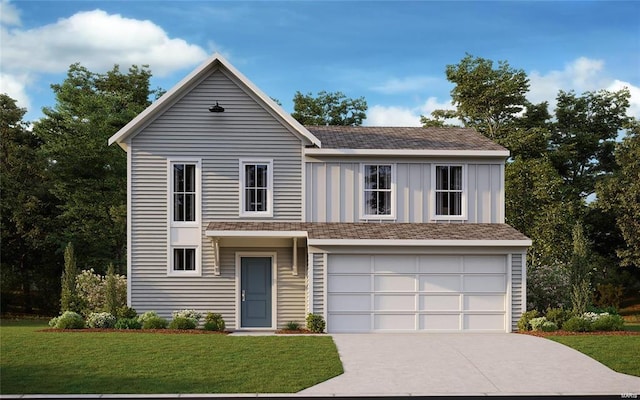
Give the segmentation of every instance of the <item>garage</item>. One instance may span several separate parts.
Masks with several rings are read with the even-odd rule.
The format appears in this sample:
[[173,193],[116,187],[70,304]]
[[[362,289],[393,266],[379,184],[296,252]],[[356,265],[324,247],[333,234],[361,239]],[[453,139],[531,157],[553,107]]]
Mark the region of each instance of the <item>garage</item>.
[[326,279],[327,325],[329,332],[370,332],[459,331],[506,332],[508,319],[508,254],[434,255],[396,255],[328,254]]

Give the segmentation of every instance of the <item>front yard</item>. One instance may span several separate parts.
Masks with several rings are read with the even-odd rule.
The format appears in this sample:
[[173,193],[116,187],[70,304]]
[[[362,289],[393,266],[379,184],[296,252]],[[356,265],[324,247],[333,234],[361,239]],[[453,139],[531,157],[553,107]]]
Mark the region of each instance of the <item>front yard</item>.
[[4,394],[151,393],[293,393],[341,374],[343,370],[334,342],[327,336],[288,336],[238,337],[214,334],[167,334],[116,332],[111,333],[75,332],[37,332],[48,327],[44,321],[3,321],[0,327],[1,358],[0,363],[0,393]]

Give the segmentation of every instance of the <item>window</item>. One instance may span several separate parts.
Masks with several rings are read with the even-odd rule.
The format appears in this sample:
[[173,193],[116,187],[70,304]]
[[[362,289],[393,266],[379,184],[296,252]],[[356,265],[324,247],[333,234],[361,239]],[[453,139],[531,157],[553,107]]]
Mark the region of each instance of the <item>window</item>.
[[435,216],[440,217],[444,216],[451,217],[464,217],[464,193],[463,166],[441,165],[435,166]]
[[196,249],[192,248],[174,248],[173,253],[173,271],[196,271]]
[[393,182],[392,165],[379,165],[365,164],[363,167],[364,189],[363,196],[364,200],[363,213],[363,218],[380,218],[382,217],[393,218]]
[[270,216],[272,212],[272,161],[249,160],[245,160],[240,163],[241,166],[240,171],[241,180],[240,178],[241,207],[240,214],[247,216]]
[[173,185],[173,221],[180,222],[196,221],[196,164],[180,163],[172,163]]

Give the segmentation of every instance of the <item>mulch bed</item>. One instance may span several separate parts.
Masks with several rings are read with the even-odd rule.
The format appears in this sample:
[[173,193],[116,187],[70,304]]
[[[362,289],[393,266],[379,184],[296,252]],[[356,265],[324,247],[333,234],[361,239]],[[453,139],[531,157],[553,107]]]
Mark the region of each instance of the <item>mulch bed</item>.
[[36,332],[47,332],[66,333],[70,332],[77,333],[93,333],[97,332],[110,333],[143,333],[176,334],[219,334],[226,335],[231,332],[225,331],[211,331],[200,329],[185,330],[167,329],[115,329],[95,328],[73,329],[60,329],[49,328],[40,330]]
[[608,331],[586,332],[571,332],[559,330],[560,331],[548,332],[534,331],[520,332],[516,332],[520,334],[524,334],[541,337],[556,336],[636,336],[640,335],[640,332],[636,331]]
[[316,333],[306,329],[300,329],[294,330],[282,329],[276,331],[276,334],[294,334],[292,335],[299,334],[305,334],[310,335],[323,334],[321,333]]

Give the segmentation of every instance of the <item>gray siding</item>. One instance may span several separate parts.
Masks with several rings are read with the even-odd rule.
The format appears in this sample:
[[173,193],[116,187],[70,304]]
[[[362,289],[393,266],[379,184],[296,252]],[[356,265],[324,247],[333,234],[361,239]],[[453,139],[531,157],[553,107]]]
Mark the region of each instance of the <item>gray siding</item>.
[[[303,217],[302,202],[302,140],[289,131],[231,78],[218,70],[202,81],[141,131],[130,143],[131,161],[130,184],[131,207],[130,211],[131,225],[131,304],[139,311],[156,310],[165,316],[175,309],[192,308],[223,313],[229,326],[234,326],[234,273],[227,249],[221,252],[222,274],[214,277],[212,269],[213,252],[209,239],[203,235],[208,222],[218,220],[239,220],[239,158],[273,159],[273,220],[301,221]],[[202,159],[202,210],[201,223],[202,277],[167,276],[167,157],[193,157]],[[296,319],[298,315],[304,316],[304,285],[300,289],[300,313],[288,304],[293,288],[288,280],[283,283],[284,296],[282,306],[283,318]],[[216,100],[226,109],[223,114],[210,113],[208,109]]]
[[512,288],[511,289],[511,319],[512,317],[511,326],[513,331],[517,331],[518,329],[517,323],[521,315],[525,310],[526,305],[524,297],[523,286],[523,258],[522,254],[512,254],[511,261],[511,272],[512,276],[511,281]]
[[[312,222],[361,222],[361,161],[336,161],[334,162],[308,162],[305,168],[306,178],[306,220]],[[504,204],[503,197],[504,189],[502,164],[467,163],[467,223],[504,223]],[[395,162],[396,170],[396,222],[410,222],[419,223],[434,222],[430,219],[431,185],[431,163],[409,162]],[[373,162],[387,163],[393,161],[385,160],[367,160],[366,163]]]
[[325,290],[324,273],[325,268],[324,259],[324,253],[314,253],[313,256],[313,314],[324,315],[325,310],[324,305],[324,294]]

